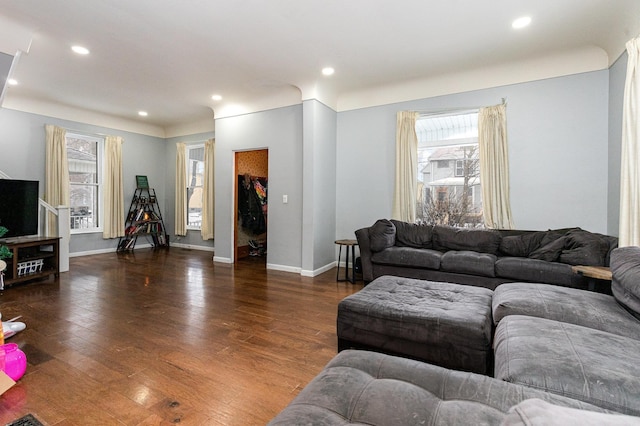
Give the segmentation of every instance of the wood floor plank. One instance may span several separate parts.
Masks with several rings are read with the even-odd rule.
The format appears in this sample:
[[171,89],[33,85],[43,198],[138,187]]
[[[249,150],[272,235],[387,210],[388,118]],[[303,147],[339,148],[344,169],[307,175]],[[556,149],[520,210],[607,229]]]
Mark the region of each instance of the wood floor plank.
[[11,389],[0,397],[0,421],[3,425],[30,412],[47,425],[169,425],[178,422],[182,425],[263,425],[285,407],[337,352],[335,329],[338,301],[362,288],[362,284],[335,282],[335,269],[313,278],[285,272],[266,270],[264,258],[247,258],[234,265],[213,263],[211,253],[172,247],[166,250],[136,249],[134,253],[109,253],[70,259],[70,270],[54,281],[33,282],[8,288],[0,293],[0,311],[5,319],[21,315],[28,328],[10,339],[26,352],[29,362],[25,376]]

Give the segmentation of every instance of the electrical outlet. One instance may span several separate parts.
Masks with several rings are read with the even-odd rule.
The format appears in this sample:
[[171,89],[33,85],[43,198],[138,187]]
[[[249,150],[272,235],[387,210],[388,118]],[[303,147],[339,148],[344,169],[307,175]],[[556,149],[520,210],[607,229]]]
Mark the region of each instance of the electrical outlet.
[[284,194],[286,195],[283,195],[282,200],[283,204],[287,204],[288,202],[288,195]]

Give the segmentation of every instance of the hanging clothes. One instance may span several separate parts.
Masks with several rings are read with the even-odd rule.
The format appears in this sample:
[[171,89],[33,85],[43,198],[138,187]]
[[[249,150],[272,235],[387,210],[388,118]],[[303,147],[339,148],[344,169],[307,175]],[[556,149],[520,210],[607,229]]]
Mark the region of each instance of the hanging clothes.
[[267,229],[267,224],[265,214],[262,207],[267,205],[266,179],[261,183],[257,178],[253,178],[246,174],[238,176],[239,181],[238,210],[239,218],[241,221],[241,226],[246,230],[256,235],[265,233]]

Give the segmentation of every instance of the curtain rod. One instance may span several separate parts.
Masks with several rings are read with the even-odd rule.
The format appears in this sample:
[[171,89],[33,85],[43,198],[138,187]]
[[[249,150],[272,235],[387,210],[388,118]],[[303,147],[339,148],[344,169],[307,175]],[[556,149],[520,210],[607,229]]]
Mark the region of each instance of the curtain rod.
[[[461,107],[446,109],[422,110],[414,111],[422,115],[438,115],[452,113],[461,113],[475,111],[488,106],[485,105],[483,106],[465,107]],[[501,100],[501,104],[506,105],[507,103],[507,99],[503,97]]]

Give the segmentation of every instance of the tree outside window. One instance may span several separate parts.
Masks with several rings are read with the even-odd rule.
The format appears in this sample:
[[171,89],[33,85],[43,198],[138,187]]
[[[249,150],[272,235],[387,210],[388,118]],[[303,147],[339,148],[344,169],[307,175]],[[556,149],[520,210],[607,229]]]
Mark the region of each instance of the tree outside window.
[[477,111],[462,113],[424,116],[417,119],[416,132],[418,136],[418,172],[417,221],[421,223],[466,227],[483,227],[483,222],[478,147]]

